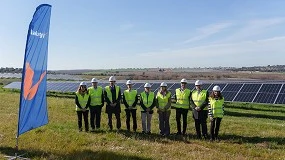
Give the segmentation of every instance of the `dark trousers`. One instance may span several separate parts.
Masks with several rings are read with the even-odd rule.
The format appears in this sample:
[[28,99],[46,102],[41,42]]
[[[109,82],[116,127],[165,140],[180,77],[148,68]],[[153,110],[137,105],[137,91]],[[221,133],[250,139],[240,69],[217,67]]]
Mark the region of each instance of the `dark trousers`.
[[169,125],[170,113],[172,112],[168,111],[164,111],[166,112],[161,112],[157,113],[159,114],[159,124],[160,134],[163,135],[169,135],[170,133],[170,123]]
[[210,130],[211,134],[211,139],[213,140],[217,139],[220,126],[220,125],[222,118],[213,118],[213,120],[211,122],[211,126]]
[[77,111],[78,121],[78,125],[80,132],[82,129],[82,114],[83,116],[85,127],[85,131],[89,131],[88,116],[89,112],[87,109],[85,112],[81,111]]
[[95,122],[96,124],[96,128],[98,129],[100,128],[101,116],[101,108],[102,110],[101,106],[91,106],[90,109],[90,120],[91,128],[94,129],[95,129]]
[[196,133],[198,138],[201,138],[201,126],[202,128],[202,134],[204,138],[207,138],[208,136],[207,129],[207,125],[206,121],[208,116],[208,110],[201,110],[203,111],[199,111],[198,114],[198,120],[197,118],[196,120],[193,115],[193,118],[195,119],[195,123]]
[[126,115],[126,125],[128,130],[130,130],[130,119],[132,115],[133,123],[133,130],[136,131],[137,129],[137,122],[136,113],[136,109],[125,109]]
[[178,108],[176,108],[176,116],[177,128],[178,134],[181,134],[181,117],[182,115],[183,123],[183,134],[187,133],[186,132],[187,126],[187,119],[188,109]]
[[121,124],[120,113],[119,112],[111,113],[113,112],[109,113],[108,114],[108,125],[111,131],[113,129],[112,120],[112,115],[115,114],[116,120],[117,121],[116,125],[117,129],[120,129],[121,128]]

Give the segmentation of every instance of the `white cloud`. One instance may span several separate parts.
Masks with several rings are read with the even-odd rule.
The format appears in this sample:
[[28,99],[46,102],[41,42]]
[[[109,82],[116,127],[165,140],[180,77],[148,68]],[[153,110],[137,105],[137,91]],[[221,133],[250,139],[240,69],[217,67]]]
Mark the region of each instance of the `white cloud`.
[[223,22],[225,23],[221,23],[211,24],[197,29],[197,33],[198,35],[187,40],[183,42],[184,44],[192,42],[201,40],[210,36],[217,33],[222,31],[227,28],[231,27],[233,24],[229,22]]
[[280,25],[285,22],[285,18],[281,17],[276,17],[278,18],[259,19],[250,20],[245,22],[239,22],[235,25],[240,25],[240,28],[231,29],[233,34],[226,36],[228,37],[221,38],[220,42],[232,42],[243,41],[254,38],[258,35],[263,35],[267,32],[270,31],[271,27],[274,27]]
[[285,36],[281,37],[275,37],[267,39],[263,39],[255,41],[246,41],[235,43],[228,43],[209,45],[187,48],[188,49],[170,50],[153,52],[143,53],[138,55],[141,57],[150,57],[153,59],[159,59],[163,57],[168,58],[178,59],[182,58],[185,59],[190,58],[188,59],[199,58],[207,58],[219,56],[232,57],[230,56],[238,55],[242,57],[245,56],[250,56],[257,53],[262,54],[281,54],[285,53],[285,49],[284,45],[285,41]]

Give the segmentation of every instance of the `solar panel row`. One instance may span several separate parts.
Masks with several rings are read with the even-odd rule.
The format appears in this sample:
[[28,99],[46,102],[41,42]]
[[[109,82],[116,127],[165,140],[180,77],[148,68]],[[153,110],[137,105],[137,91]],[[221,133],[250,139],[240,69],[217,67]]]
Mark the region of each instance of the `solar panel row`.
[[[280,83],[276,84],[272,83],[204,83],[203,88],[211,91],[214,86],[217,85],[221,86],[222,93],[226,101],[245,102],[265,103],[276,104],[285,104],[285,87],[284,83]],[[75,92],[79,86],[79,82],[47,82],[47,91],[68,92]],[[172,95],[175,93],[175,89],[180,87],[180,83],[168,83],[168,88]],[[12,82],[3,88],[20,89],[21,85],[21,82]],[[135,89],[140,93],[144,91],[144,83],[135,83],[132,88]],[[151,90],[157,93],[160,87],[160,83],[151,83]],[[116,84],[121,87],[122,90],[128,89],[125,83],[118,83]],[[189,84],[186,86],[192,90],[195,88],[194,84]],[[108,85],[108,83],[98,83],[98,85],[104,87]],[[89,88],[92,84],[87,83]]]

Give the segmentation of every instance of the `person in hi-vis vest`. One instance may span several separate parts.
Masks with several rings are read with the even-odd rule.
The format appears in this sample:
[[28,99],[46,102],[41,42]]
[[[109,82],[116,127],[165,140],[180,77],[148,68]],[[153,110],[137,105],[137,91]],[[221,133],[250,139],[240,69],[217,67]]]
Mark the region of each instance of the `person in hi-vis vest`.
[[115,115],[117,121],[116,126],[119,131],[121,128],[121,121],[120,117],[121,109],[120,105],[121,95],[121,91],[120,87],[115,85],[116,80],[114,76],[111,76],[109,79],[110,85],[105,87],[104,94],[105,99],[107,104],[106,105],[106,112],[108,115],[108,124],[111,131],[113,129],[112,118],[112,114],[116,114]]
[[140,94],[140,99],[141,111],[142,129],[142,133],[145,134],[151,134],[151,123],[153,112],[153,108],[154,108],[156,104],[154,103],[156,102],[154,92],[153,92],[150,90],[151,86],[149,83],[145,83],[144,87],[145,91]]
[[75,98],[76,110],[78,118],[78,126],[80,133],[82,130],[82,116],[83,116],[85,127],[85,131],[88,132],[89,130],[88,118],[89,110],[90,100],[91,100],[87,90],[87,86],[85,82],[81,82],[80,85],[75,94]]
[[161,87],[157,94],[156,98],[157,100],[157,106],[159,117],[159,123],[160,135],[167,136],[170,134],[170,126],[169,122],[171,110],[171,94],[167,89],[167,84],[164,82],[162,82],[160,86]]
[[[183,78],[180,82],[181,82],[181,87],[176,89],[174,98],[175,96],[176,105],[175,103],[176,113],[177,131],[177,135],[182,135],[180,134],[186,135],[187,123],[187,118],[188,112],[190,108],[190,104],[191,92],[189,88],[188,90],[186,86],[187,84],[187,80]],[[183,130],[181,133],[181,115],[183,118]]]
[[127,130],[130,131],[130,118],[132,115],[133,123],[133,129],[135,133],[137,129],[137,123],[136,112],[137,108],[136,107],[138,100],[137,90],[133,90],[132,88],[132,84],[133,84],[129,79],[126,83],[127,87],[127,91],[126,89],[123,93],[123,102],[126,108],[125,107],[126,117],[126,122]]
[[195,86],[196,90],[192,91],[191,96],[191,101],[190,101],[192,108],[193,117],[195,121],[195,127],[198,140],[199,139],[201,139],[201,126],[202,128],[202,134],[205,139],[207,139],[208,138],[207,127],[206,121],[208,116],[208,102],[209,104],[208,97],[209,95],[207,90],[202,89],[202,83],[199,79],[195,82]]
[[209,108],[208,106],[210,120],[211,122],[211,126],[210,130],[211,136],[211,141],[219,139],[218,138],[218,134],[220,126],[220,124],[224,115],[224,97],[222,96],[220,87],[216,85],[216,86],[213,87],[213,90],[211,94],[210,93],[209,102]]
[[[97,129],[100,129],[101,119],[101,112],[102,108],[104,105],[104,97],[103,90],[101,86],[98,86],[98,80],[95,78],[94,78],[91,80],[92,86],[88,88],[88,92],[90,96],[91,100],[90,105],[90,116],[91,132],[93,132],[95,131],[95,127]],[[94,122],[95,120],[95,124]],[[96,122],[96,126],[95,125]]]

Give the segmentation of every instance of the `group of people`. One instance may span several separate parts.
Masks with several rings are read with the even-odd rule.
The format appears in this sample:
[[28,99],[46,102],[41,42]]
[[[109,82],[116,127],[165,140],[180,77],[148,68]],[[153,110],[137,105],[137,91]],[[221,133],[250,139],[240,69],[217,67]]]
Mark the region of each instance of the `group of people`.
[[[163,82],[160,85],[160,89],[156,94],[151,90],[151,86],[148,82],[144,84],[144,91],[141,93],[137,93],[137,90],[132,89],[133,84],[131,80],[126,81],[127,89],[121,93],[121,88],[115,84],[116,80],[114,76],[109,77],[109,85],[104,88],[98,85],[98,81],[95,77],[91,80],[92,86],[88,88],[85,82],[81,82],[79,87],[76,93],[75,100],[78,122],[79,131],[82,131],[82,118],[83,116],[85,127],[85,131],[89,131],[88,115],[90,110],[91,133],[95,131],[95,129],[100,129],[101,117],[101,111],[106,101],[106,112],[108,115],[108,125],[110,130],[113,130],[112,118],[114,113],[116,120],[116,127],[119,131],[121,128],[121,102],[125,105],[127,131],[131,131],[131,126],[130,124],[132,116],[133,124],[132,128],[135,133],[137,130],[137,109],[140,105],[142,126],[142,133],[147,134],[151,134],[151,122],[155,107],[158,113],[160,134],[166,136],[170,134],[170,120],[171,108],[175,108],[176,112],[177,135],[186,135],[187,125],[187,116],[190,109],[192,113],[195,124],[196,134],[198,139],[209,139],[207,128],[207,118],[210,117],[211,126],[210,129],[210,140],[216,140],[218,136],[221,121],[224,115],[224,100],[219,86],[214,86],[212,91],[209,95],[208,91],[202,88],[202,83],[199,79],[195,83],[195,90],[192,91],[186,87],[187,81],[184,77],[181,81],[181,87],[175,90],[175,103],[172,107],[171,93],[167,88],[167,83]],[[181,118],[182,117],[183,126],[181,130]]]

